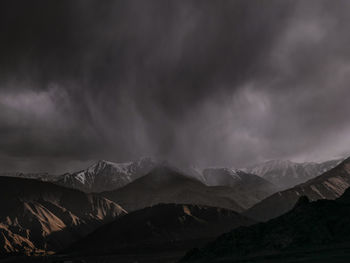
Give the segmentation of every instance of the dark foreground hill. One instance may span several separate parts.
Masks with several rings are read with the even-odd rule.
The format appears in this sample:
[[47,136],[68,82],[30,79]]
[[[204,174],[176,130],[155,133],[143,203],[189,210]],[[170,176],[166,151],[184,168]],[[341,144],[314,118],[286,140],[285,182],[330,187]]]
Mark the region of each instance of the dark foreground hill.
[[[342,197],[336,200],[319,200],[314,202],[310,202],[307,197],[302,197],[291,211],[277,218],[271,220],[266,223],[260,223],[246,227],[240,227],[232,231],[221,236],[213,242],[201,249],[189,251],[182,261],[185,262],[279,262],[271,260],[274,257],[280,257],[281,262],[330,262],[328,261],[323,261],[317,256],[324,254],[334,253],[334,259],[340,257],[342,261],[331,261],[334,262],[349,262],[350,258],[350,190],[347,190]],[[290,261],[286,261],[289,256]],[[309,261],[304,259],[309,257]],[[285,260],[281,259],[285,256]]]
[[239,226],[253,225],[253,221],[233,211],[219,208],[190,205],[174,204],[161,204],[130,213],[98,229],[86,237],[76,243],[65,252],[65,254],[82,255],[112,255],[129,253],[132,254],[145,253],[149,254],[167,251],[179,250],[183,251],[207,241],[212,240],[219,235]]
[[17,253],[28,254],[45,253],[62,249],[95,229],[104,223],[109,222],[126,213],[120,206],[111,201],[99,196],[88,194],[75,190],[66,188],[49,183],[28,179],[4,177],[0,177],[0,254]]
[[342,195],[347,188],[350,187],[350,158],[348,158],[332,169],[313,179],[287,190],[273,194],[255,205],[246,211],[244,214],[258,221],[265,221],[283,214],[292,208],[300,196],[306,195],[310,200],[327,199],[335,199]]

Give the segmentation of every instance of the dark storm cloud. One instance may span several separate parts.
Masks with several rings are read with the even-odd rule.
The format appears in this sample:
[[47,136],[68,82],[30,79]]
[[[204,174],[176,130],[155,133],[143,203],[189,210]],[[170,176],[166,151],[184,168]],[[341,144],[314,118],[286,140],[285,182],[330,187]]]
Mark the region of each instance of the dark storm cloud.
[[35,169],[64,170],[63,163],[69,161],[83,162],[101,158],[122,161],[148,155],[201,165],[241,165],[271,158],[315,159],[345,153],[350,145],[347,134],[350,129],[346,114],[349,110],[348,95],[348,15],[349,7],[346,1],[339,1],[335,4],[327,1],[241,1],[14,1],[0,3],[0,41],[0,138],[1,159],[4,167],[31,167],[29,159]]

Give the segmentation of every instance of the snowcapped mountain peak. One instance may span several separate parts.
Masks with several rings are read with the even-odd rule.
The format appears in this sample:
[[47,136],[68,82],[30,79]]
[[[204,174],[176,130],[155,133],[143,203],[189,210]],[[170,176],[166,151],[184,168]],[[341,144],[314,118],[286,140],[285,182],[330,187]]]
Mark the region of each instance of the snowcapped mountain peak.
[[124,186],[134,180],[148,173],[156,166],[156,162],[151,158],[143,158],[133,162],[117,163],[104,160],[100,160],[86,169],[75,173],[63,175],[57,182],[62,185],[78,189],[87,192],[99,192],[117,189]]

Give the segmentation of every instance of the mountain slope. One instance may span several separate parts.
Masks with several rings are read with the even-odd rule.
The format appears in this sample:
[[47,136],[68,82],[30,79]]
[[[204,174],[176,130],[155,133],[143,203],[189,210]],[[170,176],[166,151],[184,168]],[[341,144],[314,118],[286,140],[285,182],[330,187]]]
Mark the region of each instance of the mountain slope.
[[305,182],[320,175],[325,172],[331,169],[340,163],[344,159],[339,159],[335,160],[332,160],[320,163],[313,162],[297,163],[287,160],[272,160],[243,169],[245,171],[249,173],[255,174],[271,182],[275,185],[279,187],[279,190],[284,190]]
[[206,184],[210,186],[228,186],[234,189],[235,192],[239,192],[241,197],[240,202],[244,204],[245,207],[248,207],[258,202],[276,192],[278,188],[271,183],[264,179],[254,174],[247,173],[240,170],[235,169],[223,168],[208,168],[203,170],[203,175],[205,179]]
[[124,253],[129,251],[133,253],[137,253],[137,251],[144,251],[148,253],[176,249],[187,249],[196,245],[200,244],[236,227],[244,225],[251,225],[254,221],[244,217],[233,211],[219,208],[177,204],[163,204],[133,212],[125,216],[118,219],[111,223],[101,227],[69,248],[65,253],[82,254],[95,254],[99,255]]
[[244,214],[247,216],[259,221],[265,221],[280,215],[291,209],[300,196],[305,195],[311,200],[326,199],[337,199],[350,185],[350,158],[348,158],[332,169],[319,176],[304,183],[287,190],[273,194],[247,210]]
[[[309,202],[308,198],[304,197],[298,203],[291,211],[266,223],[261,223],[246,227],[241,227],[234,230],[221,236],[216,240],[200,250],[193,250],[186,255],[183,261],[204,262],[260,262],[257,260],[248,260],[260,255],[263,262],[269,262],[269,255],[276,255],[281,252],[283,260],[274,262],[287,262],[283,255],[290,255],[292,252],[299,253],[295,261],[287,261],[290,262],[312,262],[307,260],[304,260],[300,257],[314,257],[313,262],[329,262],[329,260],[324,261],[317,257],[318,253],[323,253],[329,249],[339,248],[337,254],[345,254],[342,246],[349,248],[350,236],[350,190],[347,190],[345,194],[337,200],[320,200],[313,202]],[[348,262],[350,256],[348,253],[342,260],[336,262]],[[311,253],[315,248],[321,251]],[[305,253],[300,256],[300,251],[309,252]]]
[[0,254],[5,253],[34,253],[42,251],[55,251],[64,247],[75,241],[82,236],[87,234],[103,223],[109,222],[119,216],[126,214],[125,210],[113,202],[102,197],[66,188],[49,183],[37,181],[38,180],[5,177],[0,177],[0,245]]
[[148,173],[150,171],[156,166],[156,162],[150,158],[143,158],[137,161],[125,163],[117,163],[101,160],[87,169],[82,171],[71,174],[64,174],[54,182],[60,185],[80,190],[86,192],[99,192],[113,190],[117,189]]
[[197,180],[184,175],[174,169],[164,166],[158,167],[145,176],[140,178],[120,189],[113,191],[101,193],[102,195],[119,204],[128,211],[133,211],[158,204],[163,203],[194,204],[231,209],[238,212],[243,211],[243,207],[234,200],[236,195],[232,188],[226,187],[209,187]]

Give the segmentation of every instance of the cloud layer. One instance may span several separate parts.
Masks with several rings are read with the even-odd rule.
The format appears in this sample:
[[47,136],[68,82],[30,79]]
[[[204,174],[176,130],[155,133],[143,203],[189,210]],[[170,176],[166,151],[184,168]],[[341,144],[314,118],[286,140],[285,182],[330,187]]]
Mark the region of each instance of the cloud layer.
[[105,1],[86,1],[15,2],[0,3],[0,30],[3,40],[0,44],[0,159],[3,170],[45,170],[56,172],[75,169],[95,159],[124,161],[142,156],[153,156],[202,166],[215,165],[242,166],[267,159],[288,158],[295,160],[322,160],[349,153],[350,145],[348,113],[350,112],[349,63],[349,18],[350,5],[346,0],[333,3],[326,1],[243,1]]

